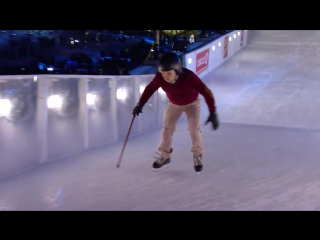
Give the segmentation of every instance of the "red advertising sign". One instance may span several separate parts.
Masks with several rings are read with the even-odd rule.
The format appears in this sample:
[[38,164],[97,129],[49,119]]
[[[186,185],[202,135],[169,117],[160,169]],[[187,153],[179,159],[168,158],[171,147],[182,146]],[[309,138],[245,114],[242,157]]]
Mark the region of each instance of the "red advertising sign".
[[228,48],[229,36],[226,36],[224,39],[224,51],[223,58],[226,58],[228,55]]
[[196,74],[198,74],[202,72],[208,68],[209,64],[209,48],[201,52],[196,55]]

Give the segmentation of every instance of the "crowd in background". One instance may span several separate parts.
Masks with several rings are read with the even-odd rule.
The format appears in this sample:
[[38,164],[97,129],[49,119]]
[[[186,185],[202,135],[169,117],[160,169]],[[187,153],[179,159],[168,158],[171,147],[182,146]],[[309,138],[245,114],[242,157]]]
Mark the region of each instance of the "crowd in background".
[[[154,44],[154,33],[150,30],[131,31],[125,30],[17,30],[2,30],[0,33],[0,75],[48,74],[65,74],[116,75],[124,75],[129,74],[129,71],[143,64],[144,61],[150,57]],[[162,53],[169,51],[185,51],[191,42],[186,36],[182,38],[178,35],[170,36],[163,34],[160,40],[160,45],[158,50]],[[216,30],[200,30],[200,37],[207,37]]]

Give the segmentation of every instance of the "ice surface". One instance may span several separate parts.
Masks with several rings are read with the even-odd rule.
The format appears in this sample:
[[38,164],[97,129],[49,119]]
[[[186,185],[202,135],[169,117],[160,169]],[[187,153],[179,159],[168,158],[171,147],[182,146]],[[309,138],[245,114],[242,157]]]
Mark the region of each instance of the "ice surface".
[[[205,151],[204,156],[204,168],[199,177],[194,171],[191,151],[191,142],[187,128],[185,116],[179,122],[174,138],[172,161],[168,169],[158,172],[151,172],[152,158],[160,140],[161,129],[130,138],[127,145],[120,168],[115,167],[124,141],[104,147],[97,148],[75,156],[49,163],[40,166],[4,179],[0,180],[0,210],[202,210],[320,210],[320,130],[319,92],[320,88],[319,48],[320,31],[258,31],[250,34],[250,43],[233,57],[203,79],[213,91],[216,98],[221,127],[218,131],[212,131],[209,126],[202,126]],[[202,122],[207,117],[208,111],[204,101],[202,101]]]

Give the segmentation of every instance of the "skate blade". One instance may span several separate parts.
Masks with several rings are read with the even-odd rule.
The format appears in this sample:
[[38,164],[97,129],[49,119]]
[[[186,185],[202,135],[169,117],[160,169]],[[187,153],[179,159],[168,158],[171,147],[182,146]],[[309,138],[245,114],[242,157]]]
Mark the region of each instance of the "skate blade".
[[169,167],[168,164],[164,165],[163,167],[159,168],[151,168],[152,172],[156,172],[164,170],[168,168]]

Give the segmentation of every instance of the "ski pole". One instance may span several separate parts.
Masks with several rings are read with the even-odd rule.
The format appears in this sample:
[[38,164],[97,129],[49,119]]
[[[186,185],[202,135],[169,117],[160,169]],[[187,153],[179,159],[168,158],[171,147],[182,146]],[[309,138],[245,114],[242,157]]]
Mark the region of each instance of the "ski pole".
[[118,161],[117,165],[116,166],[118,169],[120,166],[120,165],[124,151],[127,141],[128,140],[131,129],[136,115],[134,114],[129,128],[124,144],[119,158]]

